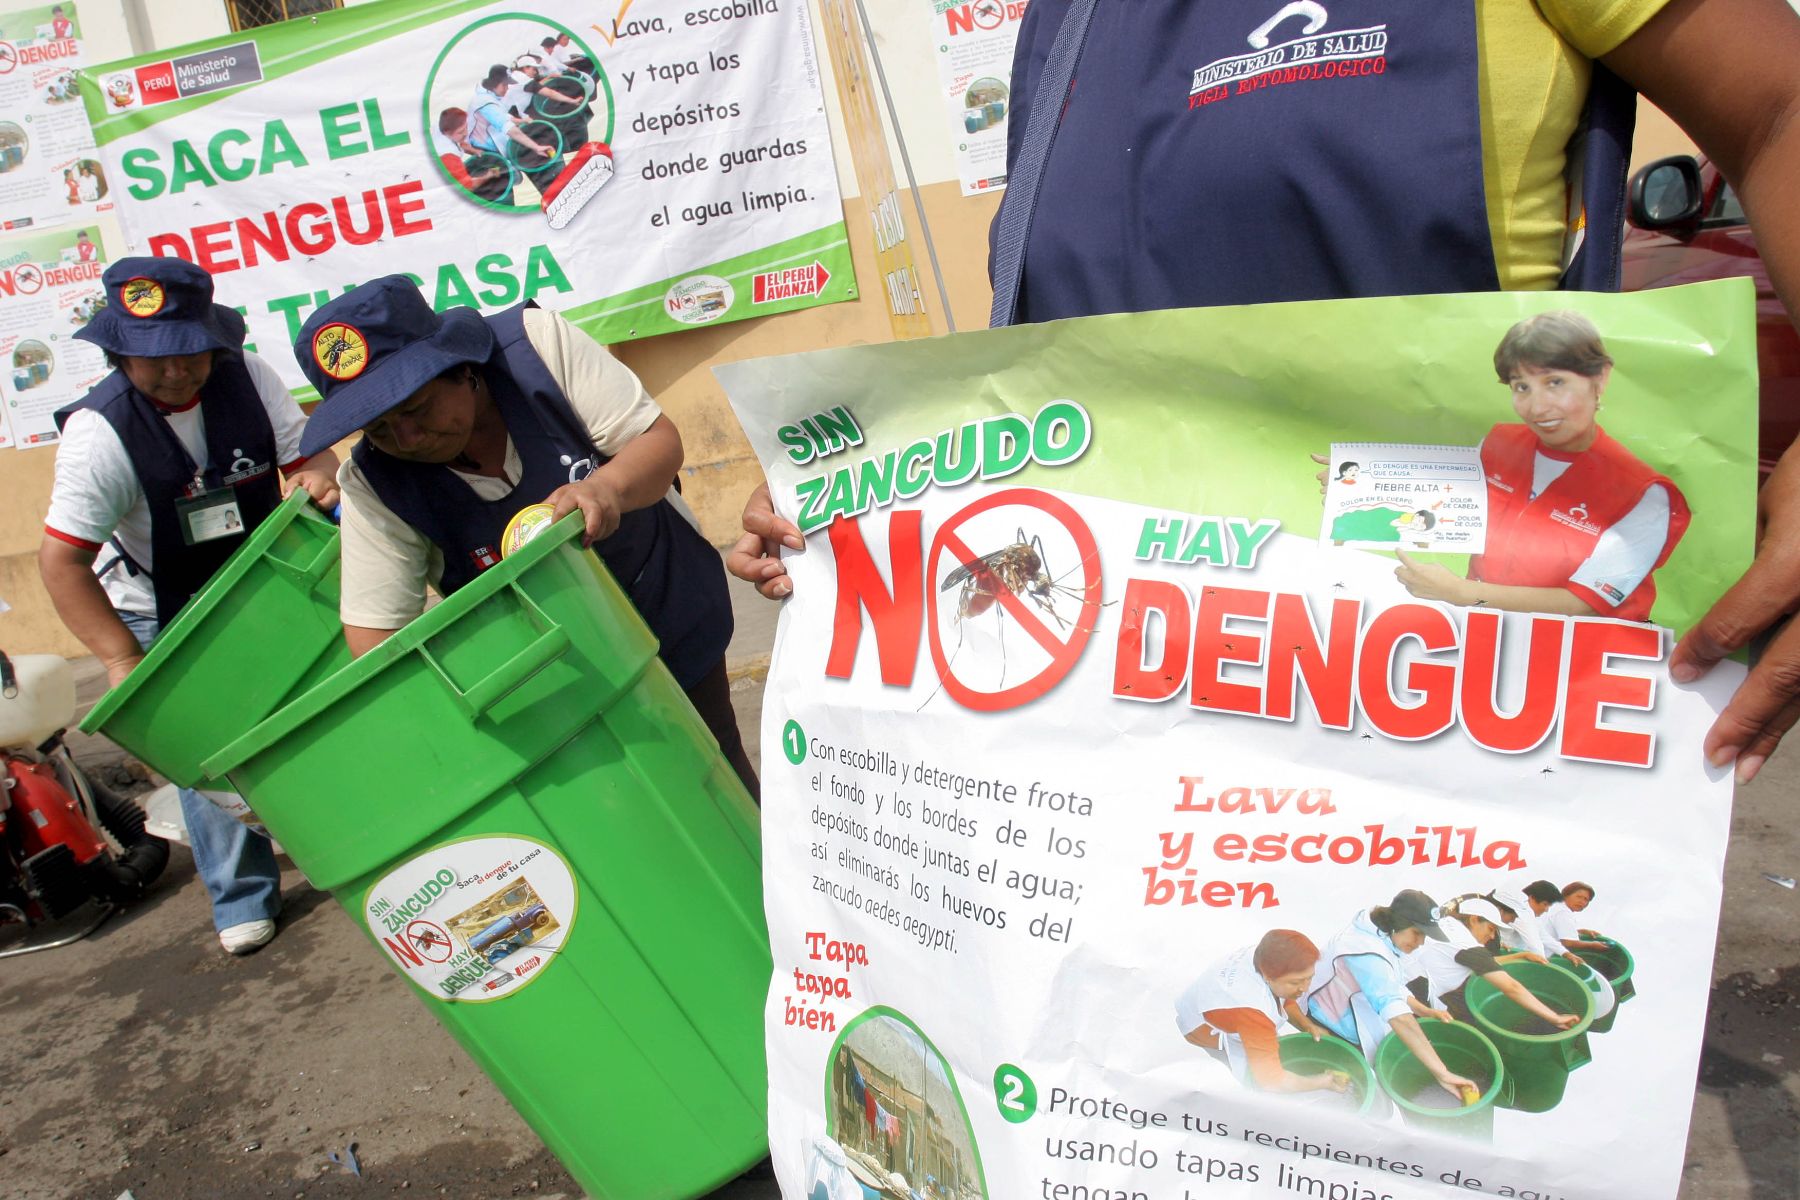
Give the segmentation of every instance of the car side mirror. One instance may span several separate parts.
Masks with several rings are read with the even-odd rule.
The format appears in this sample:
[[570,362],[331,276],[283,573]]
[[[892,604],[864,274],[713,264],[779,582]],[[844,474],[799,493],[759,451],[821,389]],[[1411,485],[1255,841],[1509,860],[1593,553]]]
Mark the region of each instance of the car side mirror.
[[1704,199],[1698,164],[1692,156],[1681,155],[1661,159],[1646,165],[1632,176],[1629,186],[1628,219],[1633,226],[1646,230],[1666,230],[1696,223],[1701,213]]

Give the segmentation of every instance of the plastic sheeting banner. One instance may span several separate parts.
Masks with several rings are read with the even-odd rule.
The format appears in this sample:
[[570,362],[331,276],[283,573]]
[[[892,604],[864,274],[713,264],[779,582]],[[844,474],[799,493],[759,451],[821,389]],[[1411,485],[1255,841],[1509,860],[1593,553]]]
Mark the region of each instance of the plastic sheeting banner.
[[57,230],[16,235],[0,241],[0,361],[5,365],[0,387],[5,409],[0,412],[0,447],[13,445],[22,450],[57,442],[54,411],[82,396],[110,371],[99,347],[72,337],[105,301],[100,281],[106,259],[100,228],[66,225]]
[[[773,1154],[785,1194],[1041,1197],[1674,1197],[1678,1185],[1706,1003],[1731,805],[1730,775],[1704,767],[1699,740],[1743,670],[1729,663],[1696,687],[1673,685],[1665,668],[1674,637],[1748,564],[1752,545],[1756,384],[1751,289],[1738,281],[1635,295],[1508,294],[1387,299],[1108,316],[719,367],[782,510],[805,530],[767,684],[762,747],[767,908],[776,968],[767,1010]],[[1480,448],[1489,519],[1482,557],[1342,547],[1321,536],[1323,482],[1352,474],[1314,461],[1334,443]],[[1610,368],[1583,346],[1580,320],[1537,322],[1502,382],[1495,347],[1525,318],[1569,305],[1590,323]],[[1369,474],[1403,513],[1429,509],[1430,472]]]
[[96,68],[82,82],[85,101],[120,196],[120,219],[133,251],[188,258],[213,273],[220,298],[246,312],[252,341],[301,390],[287,347],[312,309],[348,287],[389,272],[411,273],[439,308],[466,303],[490,312],[529,298],[557,311],[608,343],[852,298],[855,289],[806,6],[793,0],[728,0],[698,5],[662,0],[544,6],[442,1],[362,5]]

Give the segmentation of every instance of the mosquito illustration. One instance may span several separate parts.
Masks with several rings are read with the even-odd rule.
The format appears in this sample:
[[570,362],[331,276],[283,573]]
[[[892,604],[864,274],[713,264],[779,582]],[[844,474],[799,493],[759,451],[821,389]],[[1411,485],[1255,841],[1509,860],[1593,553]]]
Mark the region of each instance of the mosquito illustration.
[[352,349],[351,343],[340,333],[332,333],[332,340],[324,349],[325,360],[324,365],[328,372],[337,368],[343,354]]
[[448,948],[450,944],[447,938],[435,930],[427,929],[413,935],[413,941],[420,950],[429,950],[435,947],[442,946]]
[[148,298],[152,295],[156,285],[148,281],[133,281],[127,284],[124,298],[128,306]]
[[984,2],[977,5],[975,9],[976,15],[987,17],[995,17],[1000,15],[1000,10],[997,4]]
[[[958,588],[955,614],[958,636],[945,667],[947,674],[963,644],[963,622],[995,609],[1003,593],[1029,600],[1056,623],[1058,630],[1072,629],[1074,623],[1056,608],[1059,599],[1085,600],[1085,591],[1060,582],[1082,566],[1081,562],[1059,577],[1050,574],[1041,537],[1035,534],[1028,537],[1021,526],[1017,529],[1014,542],[996,551],[965,561],[947,573],[939,588],[941,594]],[[999,616],[1002,688],[1005,674],[1004,606],[997,609]],[[942,679],[938,687],[920,706],[921,710],[942,689]]]

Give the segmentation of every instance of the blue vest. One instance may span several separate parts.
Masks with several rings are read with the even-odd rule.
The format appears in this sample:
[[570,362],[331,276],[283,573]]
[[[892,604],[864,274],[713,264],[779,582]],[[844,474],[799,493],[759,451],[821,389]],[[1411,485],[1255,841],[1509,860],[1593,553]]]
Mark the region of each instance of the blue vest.
[[[439,590],[448,596],[495,562],[505,527],[515,513],[610,461],[597,450],[583,423],[525,334],[522,315],[529,302],[486,318],[496,336],[496,348],[481,371],[521,462],[521,476],[511,491],[498,501],[484,501],[447,466],[405,461],[380,452],[365,436],[354,448],[352,456],[384,505],[442,550],[444,565]],[[683,689],[692,687],[720,662],[734,627],[721,559],[710,545],[666,499],[622,516],[617,531],[592,546],[660,642],[660,656]]]
[[[197,476],[206,490],[229,486],[235,491],[246,534],[257,527],[280,503],[274,431],[254,383],[240,355],[215,351],[211,372],[199,395],[207,454],[206,464],[196,465],[155,404],[131,385],[124,373],[116,370],[81,399],[54,413],[59,431],[76,410],[93,410],[115,430],[132,463],[150,511],[153,569],[150,573],[159,624],[165,627],[243,542],[242,534],[186,545],[176,511],[176,501],[190,495]],[[138,574],[145,570],[113,542],[127,568]]]
[[[1475,4],[1468,0],[1331,0],[1326,4],[1098,0],[1036,197],[1015,319],[1022,322],[1109,312],[1342,297],[1488,291],[1499,288],[1484,192]],[[1582,190],[1590,231],[1597,232],[1563,285],[1615,290],[1632,111],[1630,90],[1597,65],[1586,117],[1597,129],[1571,152],[1585,167]],[[1018,31],[1009,122],[1009,169],[1014,169],[1033,108],[1064,99],[1038,95],[1048,55],[1072,0],[1033,0]],[[1004,204],[1029,202],[1009,187]]]

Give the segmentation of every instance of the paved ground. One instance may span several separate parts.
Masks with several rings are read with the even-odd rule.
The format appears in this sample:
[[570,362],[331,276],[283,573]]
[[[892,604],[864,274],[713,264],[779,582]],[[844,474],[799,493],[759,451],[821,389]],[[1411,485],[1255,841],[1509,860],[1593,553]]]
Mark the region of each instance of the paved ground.
[[[128,1188],[137,1200],[443,1195],[465,1200],[511,1196],[574,1197],[578,1188],[494,1088],[378,957],[339,906],[289,872],[282,934],[266,951],[244,960],[227,959],[209,937],[205,897],[180,847],[148,900],[74,947],[0,962],[0,1196],[7,1200],[113,1200]],[[1762,877],[1800,873],[1795,797],[1800,793],[1800,752],[1778,757],[1738,801],[1707,1035],[1682,1200],[1792,1200],[1800,1191],[1800,895]],[[755,757],[761,678],[776,610],[751,598],[739,604],[740,626],[732,655],[739,715]],[[752,1178],[719,1193],[730,1200],[768,1200],[777,1193],[769,1180]],[[325,1157],[355,1142],[364,1175],[355,1179]],[[100,770],[118,761],[90,742],[80,752]],[[90,696],[99,690],[91,662],[84,671]]]

